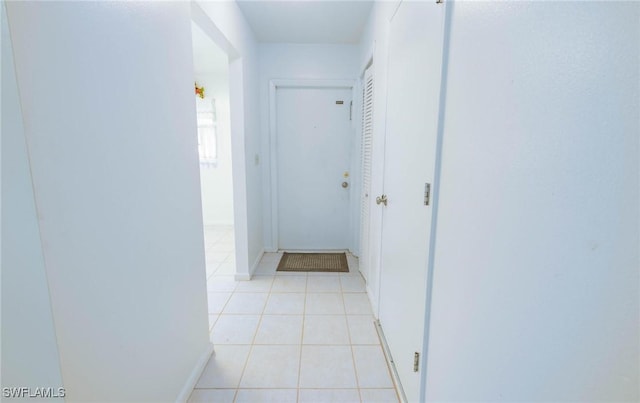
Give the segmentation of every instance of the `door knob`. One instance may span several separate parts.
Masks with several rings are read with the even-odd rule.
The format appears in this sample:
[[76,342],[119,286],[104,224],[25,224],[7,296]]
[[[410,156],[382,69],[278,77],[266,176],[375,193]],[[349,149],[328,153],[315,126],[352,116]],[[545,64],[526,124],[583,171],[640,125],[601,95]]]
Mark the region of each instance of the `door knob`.
[[387,196],[383,194],[382,196],[376,197],[376,203],[377,205],[384,204],[384,206],[387,206],[387,200],[388,202]]

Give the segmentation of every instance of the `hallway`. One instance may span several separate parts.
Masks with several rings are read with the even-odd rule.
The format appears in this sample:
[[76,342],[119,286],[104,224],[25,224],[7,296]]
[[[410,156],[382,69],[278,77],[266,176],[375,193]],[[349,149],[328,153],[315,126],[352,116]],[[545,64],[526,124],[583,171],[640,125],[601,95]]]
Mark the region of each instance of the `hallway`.
[[[2,57],[1,212],[1,380],[4,398],[48,395],[56,402],[176,402],[200,401],[351,402],[640,402],[640,2],[612,2],[355,1],[233,1],[56,2],[0,0]],[[351,273],[279,273],[275,269],[282,251],[348,250]],[[203,50],[222,67],[198,68],[201,42],[213,42],[219,51]]]
[[233,231],[228,227],[206,227],[205,232],[207,270],[208,306],[211,330],[210,337],[215,350],[190,398],[190,402],[259,402],[263,401],[286,402],[392,402],[398,401],[373,322],[374,318],[365,291],[364,283],[357,269],[357,257],[347,256],[351,272],[343,274],[315,273],[279,273],[276,269],[281,253],[265,253],[252,281],[233,281],[234,254],[232,247]]

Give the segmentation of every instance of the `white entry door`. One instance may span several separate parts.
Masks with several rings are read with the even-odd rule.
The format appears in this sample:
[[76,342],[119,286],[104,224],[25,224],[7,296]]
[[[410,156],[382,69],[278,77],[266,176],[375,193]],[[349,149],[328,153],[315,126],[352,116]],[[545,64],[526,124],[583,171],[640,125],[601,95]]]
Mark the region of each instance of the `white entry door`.
[[301,250],[345,250],[349,248],[350,164],[350,149],[353,132],[350,119],[351,88],[288,88],[276,89],[276,128],[278,249]]
[[433,184],[435,163],[439,97],[441,75],[444,7],[434,2],[403,2],[391,22],[389,50],[387,116],[385,152],[384,192],[388,198],[387,206],[379,205],[383,209],[381,276],[379,318],[405,394],[410,402],[420,401],[420,384],[422,368],[414,373],[414,353],[422,355],[424,328],[427,275],[432,207],[425,205],[425,183]]

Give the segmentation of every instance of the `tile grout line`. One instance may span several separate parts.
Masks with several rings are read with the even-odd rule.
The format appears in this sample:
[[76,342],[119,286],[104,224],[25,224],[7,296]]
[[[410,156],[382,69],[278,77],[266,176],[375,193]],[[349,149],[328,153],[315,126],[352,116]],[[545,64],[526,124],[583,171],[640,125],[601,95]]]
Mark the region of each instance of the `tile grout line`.
[[[284,389],[291,390],[298,389],[294,387],[246,387],[239,389],[248,390],[280,390]],[[334,390],[338,389],[351,390],[356,390],[357,388],[353,387],[349,388],[345,387],[308,387],[299,389],[306,390]],[[229,387],[206,387],[202,388],[194,388],[194,390],[231,390],[237,388]],[[391,387],[368,387],[361,389],[370,390],[395,390]]]
[[256,345],[255,342],[257,335],[261,325],[265,309],[269,299],[271,293],[270,292],[272,285],[271,283],[269,290],[268,296],[265,302],[256,327],[250,346],[249,351],[248,357],[239,380],[238,387],[234,396],[234,402],[236,402],[239,394],[240,386],[243,377],[244,377],[246,369],[247,368],[249,359],[253,351],[254,346]]
[[351,330],[349,326],[348,316],[347,315],[346,304],[344,298],[344,290],[342,284],[342,278],[340,278],[340,284],[341,296],[343,301],[343,305],[345,312],[344,316],[347,327],[347,332],[349,339],[349,346],[351,353],[353,366],[355,377],[358,395],[361,403],[362,401],[362,394],[361,394],[359,378],[356,363],[355,353],[354,353],[352,337],[351,336]]
[[[209,331],[209,341],[213,344],[211,340],[213,335],[214,328],[237,289],[237,283],[234,287],[229,296],[221,308],[220,312],[214,315],[217,316]],[[211,274],[207,276],[206,280],[207,290],[207,294],[209,293],[208,288],[209,283],[218,271],[222,263],[230,256],[235,253],[235,250],[228,252],[222,252],[228,254],[222,262],[217,263],[216,267]],[[232,401],[236,401],[241,380],[247,365],[251,351],[251,347],[245,361],[242,372],[235,389]],[[209,250],[213,250],[218,242],[222,238],[220,238],[212,244],[210,248],[205,248],[205,255]],[[205,259],[205,273],[207,269],[207,263]],[[209,315],[212,313],[208,312],[206,313]],[[206,242],[206,234],[205,236],[205,244]],[[214,347],[214,355],[215,353],[215,345]],[[195,386],[193,390],[196,390]],[[257,334],[257,327],[256,332]]]
[[300,391],[301,373],[303,345],[305,329],[306,307],[306,303],[308,286],[309,278],[308,273],[305,277],[304,298],[303,303],[302,326],[300,340],[300,347],[299,349],[300,353],[299,357],[298,376],[297,386],[296,401],[299,403],[300,399]]
[[[226,308],[234,293],[235,292],[231,292],[229,296],[223,305],[219,313],[217,313],[218,317],[216,320],[216,322],[223,313],[225,308]],[[213,331],[213,327],[211,330]],[[216,314],[215,312],[214,314]]]
[[[268,295],[261,312],[259,315],[259,319],[253,336],[251,342],[252,346],[256,344],[255,341],[257,337],[258,332],[262,323],[264,312],[269,301],[271,294],[271,290],[273,283],[273,279],[269,287]],[[253,347],[251,347],[252,351]]]
[[[267,291],[258,292],[250,290],[246,291],[238,290],[236,285],[225,302],[222,308],[222,312],[212,315],[217,315],[217,319],[212,326],[212,330],[228,305],[232,297],[248,292],[255,293],[265,293],[268,295],[260,313],[258,313],[259,319],[254,332],[246,362],[244,364],[238,384],[234,389],[234,401],[238,400],[241,382],[248,366],[248,362],[253,352],[256,345],[257,335],[266,313],[267,304],[274,292],[274,288],[275,282],[278,277],[270,273],[255,273],[262,275],[268,275],[272,278]],[[357,390],[360,401],[363,399],[362,390],[359,380],[355,357],[352,330],[349,325],[349,315],[347,314],[345,294],[351,294],[345,291],[344,283],[346,276],[339,276],[338,281],[340,297],[343,303],[344,312],[341,316],[344,318],[347,328],[347,332],[356,382],[355,388]],[[306,300],[310,291],[309,286],[309,282],[313,276],[306,274],[303,294],[304,296],[302,318],[302,326],[299,347],[300,352],[296,396],[298,403],[301,398],[301,390],[306,389],[336,390],[336,388],[325,387],[315,388],[301,388],[301,373],[302,351],[304,339],[304,326],[306,322]],[[279,387],[249,387],[245,389],[251,389],[258,390],[263,389],[267,390],[290,389]],[[358,316],[371,317],[371,314],[354,313],[352,316]],[[243,314],[225,314],[228,315],[256,315],[256,313],[245,313]],[[273,315],[294,316],[298,314],[275,314]],[[315,344],[323,346],[339,346],[331,344]],[[204,389],[228,389],[226,388],[201,388]],[[279,346],[282,344],[270,344],[265,345]],[[317,314],[321,316],[336,314]],[[397,393],[394,386],[390,389]],[[337,388],[340,389],[354,389],[352,388]],[[387,388],[372,388],[375,389],[389,389]],[[317,291],[318,294],[324,294],[320,291]],[[210,279],[214,278],[213,274]],[[232,345],[236,343],[228,343]],[[345,344],[339,344],[345,346]]]
[[[254,342],[257,334],[258,328],[257,326],[250,345],[248,354],[239,378],[236,388],[236,392],[234,396],[234,403],[236,400],[238,395],[242,380],[245,375],[246,370],[254,348]],[[258,327],[262,320],[262,316],[266,307],[267,302],[269,298],[267,296],[267,300],[265,301],[261,311]],[[236,293],[234,292],[232,296]]]
[[[221,310],[214,324],[211,329],[209,336],[210,342],[212,337],[215,325],[218,321],[222,315],[229,302],[233,296],[236,292],[237,288],[237,284],[236,283],[228,298]],[[236,401],[241,380],[247,365],[251,351],[251,347],[245,361],[241,375],[236,386],[232,402]],[[220,262],[217,267],[212,274],[207,280],[207,283],[215,274],[219,269],[222,262]],[[228,256],[234,252],[229,252]]]

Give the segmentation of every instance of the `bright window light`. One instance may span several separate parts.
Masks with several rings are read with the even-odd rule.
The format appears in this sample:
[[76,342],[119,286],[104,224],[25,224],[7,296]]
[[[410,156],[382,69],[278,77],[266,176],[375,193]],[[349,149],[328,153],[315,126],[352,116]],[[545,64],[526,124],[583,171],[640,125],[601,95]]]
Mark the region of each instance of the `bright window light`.
[[215,99],[209,99],[205,98],[204,100],[197,100],[197,121],[198,143],[198,147],[200,162],[203,165],[215,167],[217,163],[217,121],[215,103]]

